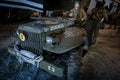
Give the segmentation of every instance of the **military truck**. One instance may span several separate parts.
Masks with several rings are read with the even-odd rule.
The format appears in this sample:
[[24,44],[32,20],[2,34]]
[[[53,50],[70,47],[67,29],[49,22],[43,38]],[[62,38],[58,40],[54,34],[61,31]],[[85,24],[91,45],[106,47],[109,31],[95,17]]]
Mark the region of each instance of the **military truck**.
[[[61,80],[77,80],[81,79],[80,66],[82,65],[81,60],[82,55],[83,51],[82,48],[84,45],[84,37],[80,29],[80,26],[78,27],[75,26],[75,22],[74,19],[70,18],[52,18],[39,17],[35,18],[35,21],[27,23],[20,25],[13,36],[16,40],[15,44],[12,45],[8,47],[8,51],[13,55],[15,55],[19,62],[23,63],[24,62],[30,63],[36,66],[53,75],[52,77],[51,75],[51,80],[53,80],[52,78],[58,77]],[[88,37],[90,45],[94,43],[95,43],[100,25],[103,22],[104,18],[100,18],[99,21],[94,20],[90,19],[91,20],[88,19],[84,25],[80,25],[86,30]]]
[[[8,51],[13,55],[15,55],[17,59],[21,62],[25,62],[30,63],[44,70],[53,75],[58,77],[62,80],[76,80],[80,79],[80,66],[82,65],[81,63],[82,49],[84,42],[84,37],[80,30],[80,28],[75,26],[74,20],[70,18],[65,19],[61,18],[53,18],[37,17],[35,21],[20,25],[16,31],[14,35],[14,37],[16,40],[15,44],[8,47]],[[96,34],[92,32],[91,37],[92,35],[92,34]],[[93,30],[92,28],[91,30]]]

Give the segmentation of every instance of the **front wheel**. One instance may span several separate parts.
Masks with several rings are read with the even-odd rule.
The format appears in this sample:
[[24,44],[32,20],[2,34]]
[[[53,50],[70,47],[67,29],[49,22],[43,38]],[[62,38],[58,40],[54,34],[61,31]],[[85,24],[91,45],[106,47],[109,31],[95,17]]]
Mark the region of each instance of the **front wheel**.
[[59,78],[55,79],[55,76],[53,80],[81,80],[81,77],[80,68],[82,64],[81,61],[81,54],[79,50],[72,50],[70,51],[66,53],[65,53],[56,60],[55,63],[56,64],[62,67],[64,71],[64,76],[61,78]]
[[69,59],[67,60],[69,61],[67,65],[68,65],[67,74],[67,80],[81,80],[81,76],[80,69],[82,63],[81,62],[81,56],[80,52],[76,51],[71,51],[70,54],[71,54]]

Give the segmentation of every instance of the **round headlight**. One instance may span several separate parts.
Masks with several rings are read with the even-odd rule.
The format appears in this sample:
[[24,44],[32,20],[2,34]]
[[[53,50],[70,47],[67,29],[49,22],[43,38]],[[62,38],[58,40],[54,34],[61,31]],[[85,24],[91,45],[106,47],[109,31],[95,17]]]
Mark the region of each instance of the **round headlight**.
[[46,37],[46,43],[51,44],[53,43],[53,39],[50,37]]

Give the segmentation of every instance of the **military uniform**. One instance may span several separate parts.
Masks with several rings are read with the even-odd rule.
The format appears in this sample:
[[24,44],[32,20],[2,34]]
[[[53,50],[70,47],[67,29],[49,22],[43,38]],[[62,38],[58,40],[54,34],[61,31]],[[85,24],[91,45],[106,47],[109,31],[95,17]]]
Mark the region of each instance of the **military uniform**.
[[[87,17],[87,15],[84,10],[85,9],[80,8],[76,9],[74,8],[69,11],[72,13],[73,13],[73,17],[77,22],[76,26],[81,27],[82,22],[85,21],[86,21]],[[86,36],[87,36],[87,35],[86,31],[82,28],[80,29],[82,33],[83,31],[83,35]]]
[[[87,15],[84,10],[83,8],[77,8],[79,9],[74,8],[69,11],[72,13],[73,13],[73,17],[76,21],[77,19],[77,24],[76,25],[77,27],[81,27],[81,24],[85,21],[87,20]],[[82,35],[83,35],[84,39],[83,41],[85,46],[83,47],[83,51],[82,55],[84,56],[86,53],[88,49],[89,42],[87,37],[87,33],[85,29],[83,28],[78,29],[80,30]],[[84,51],[85,51],[85,52],[84,53]]]
[[84,10],[85,9],[80,8],[76,9],[74,8],[70,10],[71,14],[72,12],[74,16],[72,17],[77,20],[82,21],[87,19],[87,15]]
[[81,10],[77,9],[74,8],[70,10],[70,13],[73,13],[74,16],[72,17],[75,19],[77,19],[78,14],[79,16],[79,11]]

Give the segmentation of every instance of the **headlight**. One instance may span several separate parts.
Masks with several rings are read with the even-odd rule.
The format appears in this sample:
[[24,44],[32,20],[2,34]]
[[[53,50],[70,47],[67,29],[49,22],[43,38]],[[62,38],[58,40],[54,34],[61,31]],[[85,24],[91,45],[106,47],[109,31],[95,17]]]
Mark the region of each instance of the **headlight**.
[[16,34],[19,35],[19,31],[17,30],[16,29]]
[[46,37],[46,43],[51,44],[53,43],[53,39],[50,37]]

